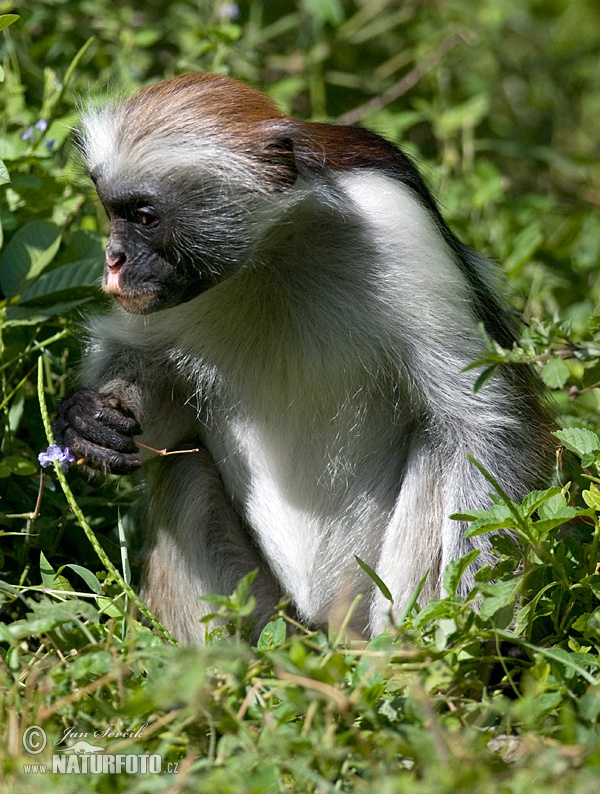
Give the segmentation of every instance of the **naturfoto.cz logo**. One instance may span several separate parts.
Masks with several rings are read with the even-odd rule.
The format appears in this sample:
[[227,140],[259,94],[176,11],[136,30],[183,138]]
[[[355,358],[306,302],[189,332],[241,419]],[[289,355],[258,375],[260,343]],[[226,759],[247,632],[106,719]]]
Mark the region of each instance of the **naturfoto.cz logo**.
[[[89,733],[78,733],[72,728],[66,730],[63,737],[54,745],[61,745],[65,739],[78,738],[74,743],[54,752],[50,763],[24,764],[24,774],[116,774],[123,773],[132,775],[139,774],[175,774],[178,770],[178,762],[169,762],[164,765],[162,757],[158,754],[117,754],[107,753],[104,747],[88,741]],[[26,729],[22,738],[23,747],[28,753],[36,755],[42,752],[47,744],[47,737],[45,732],[40,726],[34,725]],[[112,724],[106,731],[93,733],[93,738],[140,738],[147,725],[146,723],[135,731],[114,731]]]

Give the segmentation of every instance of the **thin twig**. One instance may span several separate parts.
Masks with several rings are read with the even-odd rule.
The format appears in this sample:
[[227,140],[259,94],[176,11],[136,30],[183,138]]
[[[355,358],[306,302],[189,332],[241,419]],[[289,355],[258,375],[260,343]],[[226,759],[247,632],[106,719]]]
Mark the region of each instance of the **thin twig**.
[[436,67],[447,54],[451,50],[458,44],[461,38],[457,33],[441,42],[437,49],[387,90],[363,104],[339,117],[338,121],[344,124],[355,124],[371,113],[380,110],[406,93],[416,85],[422,78]]
[[136,440],[136,445],[154,453],[161,456],[167,456],[181,454],[195,453],[200,452],[200,448],[196,448],[181,450],[174,450],[168,451],[166,448],[161,450],[156,449],[150,446],[144,444]]
[[242,720],[244,717],[252,701],[259,691],[261,687],[265,686],[265,682],[262,678],[257,680],[248,691],[236,715],[238,720]]
[[6,514],[5,517],[11,519],[18,518],[22,518],[33,521],[38,517],[40,510],[43,493],[43,488],[45,476],[44,472],[40,470],[40,479],[38,493],[35,507],[33,512],[29,512],[20,514]]
[[289,673],[283,670],[277,670],[277,680],[288,683],[295,686],[319,692],[334,702],[340,712],[344,712],[350,710],[351,702],[347,696],[329,684],[316,680],[310,678]]

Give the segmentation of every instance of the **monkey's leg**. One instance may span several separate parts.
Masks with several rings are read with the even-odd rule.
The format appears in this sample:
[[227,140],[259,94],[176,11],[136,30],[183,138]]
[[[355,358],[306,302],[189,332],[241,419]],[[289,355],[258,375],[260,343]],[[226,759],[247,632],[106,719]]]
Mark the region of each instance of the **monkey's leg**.
[[141,597],[177,639],[186,645],[203,643],[205,624],[199,622],[201,617],[213,611],[214,607],[197,597],[210,594],[230,594],[243,576],[255,569],[259,570],[252,589],[257,602],[254,615],[256,619],[255,636],[272,614],[282,594],[265,563],[253,544],[225,493],[219,474],[209,453],[203,450],[196,453],[168,456],[155,461],[150,501]]
[[[444,569],[449,562],[477,548],[481,553],[464,575],[459,591],[464,596],[474,584],[474,574],[478,567],[491,561],[489,536],[485,535],[465,538],[466,523],[449,519],[450,514],[470,509],[482,509],[491,505],[488,483],[467,458],[464,449],[458,445],[445,451],[441,444],[435,445],[424,436],[411,450],[400,492],[392,518],[387,527],[377,571],[390,590],[394,599],[393,615],[401,613],[425,573],[429,572],[419,599],[421,605],[444,595],[441,581]],[[372,634],[384,629],[384,614],[390,606],[377,590],[372,603],[370,624]]]

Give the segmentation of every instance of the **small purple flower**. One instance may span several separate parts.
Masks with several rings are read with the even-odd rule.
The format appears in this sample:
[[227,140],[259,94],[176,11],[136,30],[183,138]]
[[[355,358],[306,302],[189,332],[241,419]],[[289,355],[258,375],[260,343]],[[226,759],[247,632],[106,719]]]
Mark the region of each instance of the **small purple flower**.
[[49,125],[47,120],[42,118],[38,120],[35,124],[27,129],[21,136],[22,139],[26,141],[31,139],[34,135],[36,130],[41,133],[44,134],[48,128]]
[[240,13],[239,6],[235,3],[222,3],[218,9],[218,13],[221,19],[228,20],[233,20],[238,18]]
[[70,464],[74,463],[76,460],[75,456],[70,452],[68,446],[63,450],[59,445],[50,445],[46,451],[39,453],[38,458],[40,465],[44,468],[51,465],[53,462],[58,461],[61,465],[62,470],[65,471],[69,468]]
[[48,151],[52,152],[57,142],[56,139],[50,139],[45,142],[45,146]]

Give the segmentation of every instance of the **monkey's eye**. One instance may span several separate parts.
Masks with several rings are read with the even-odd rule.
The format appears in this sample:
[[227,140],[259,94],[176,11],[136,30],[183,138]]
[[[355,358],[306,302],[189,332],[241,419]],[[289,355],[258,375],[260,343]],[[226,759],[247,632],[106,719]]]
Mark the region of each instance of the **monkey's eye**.
[[136,214],[137,220],[142,226],[151,227],[158,225],[158,217],[151,207],[138,207],[136,210]]

